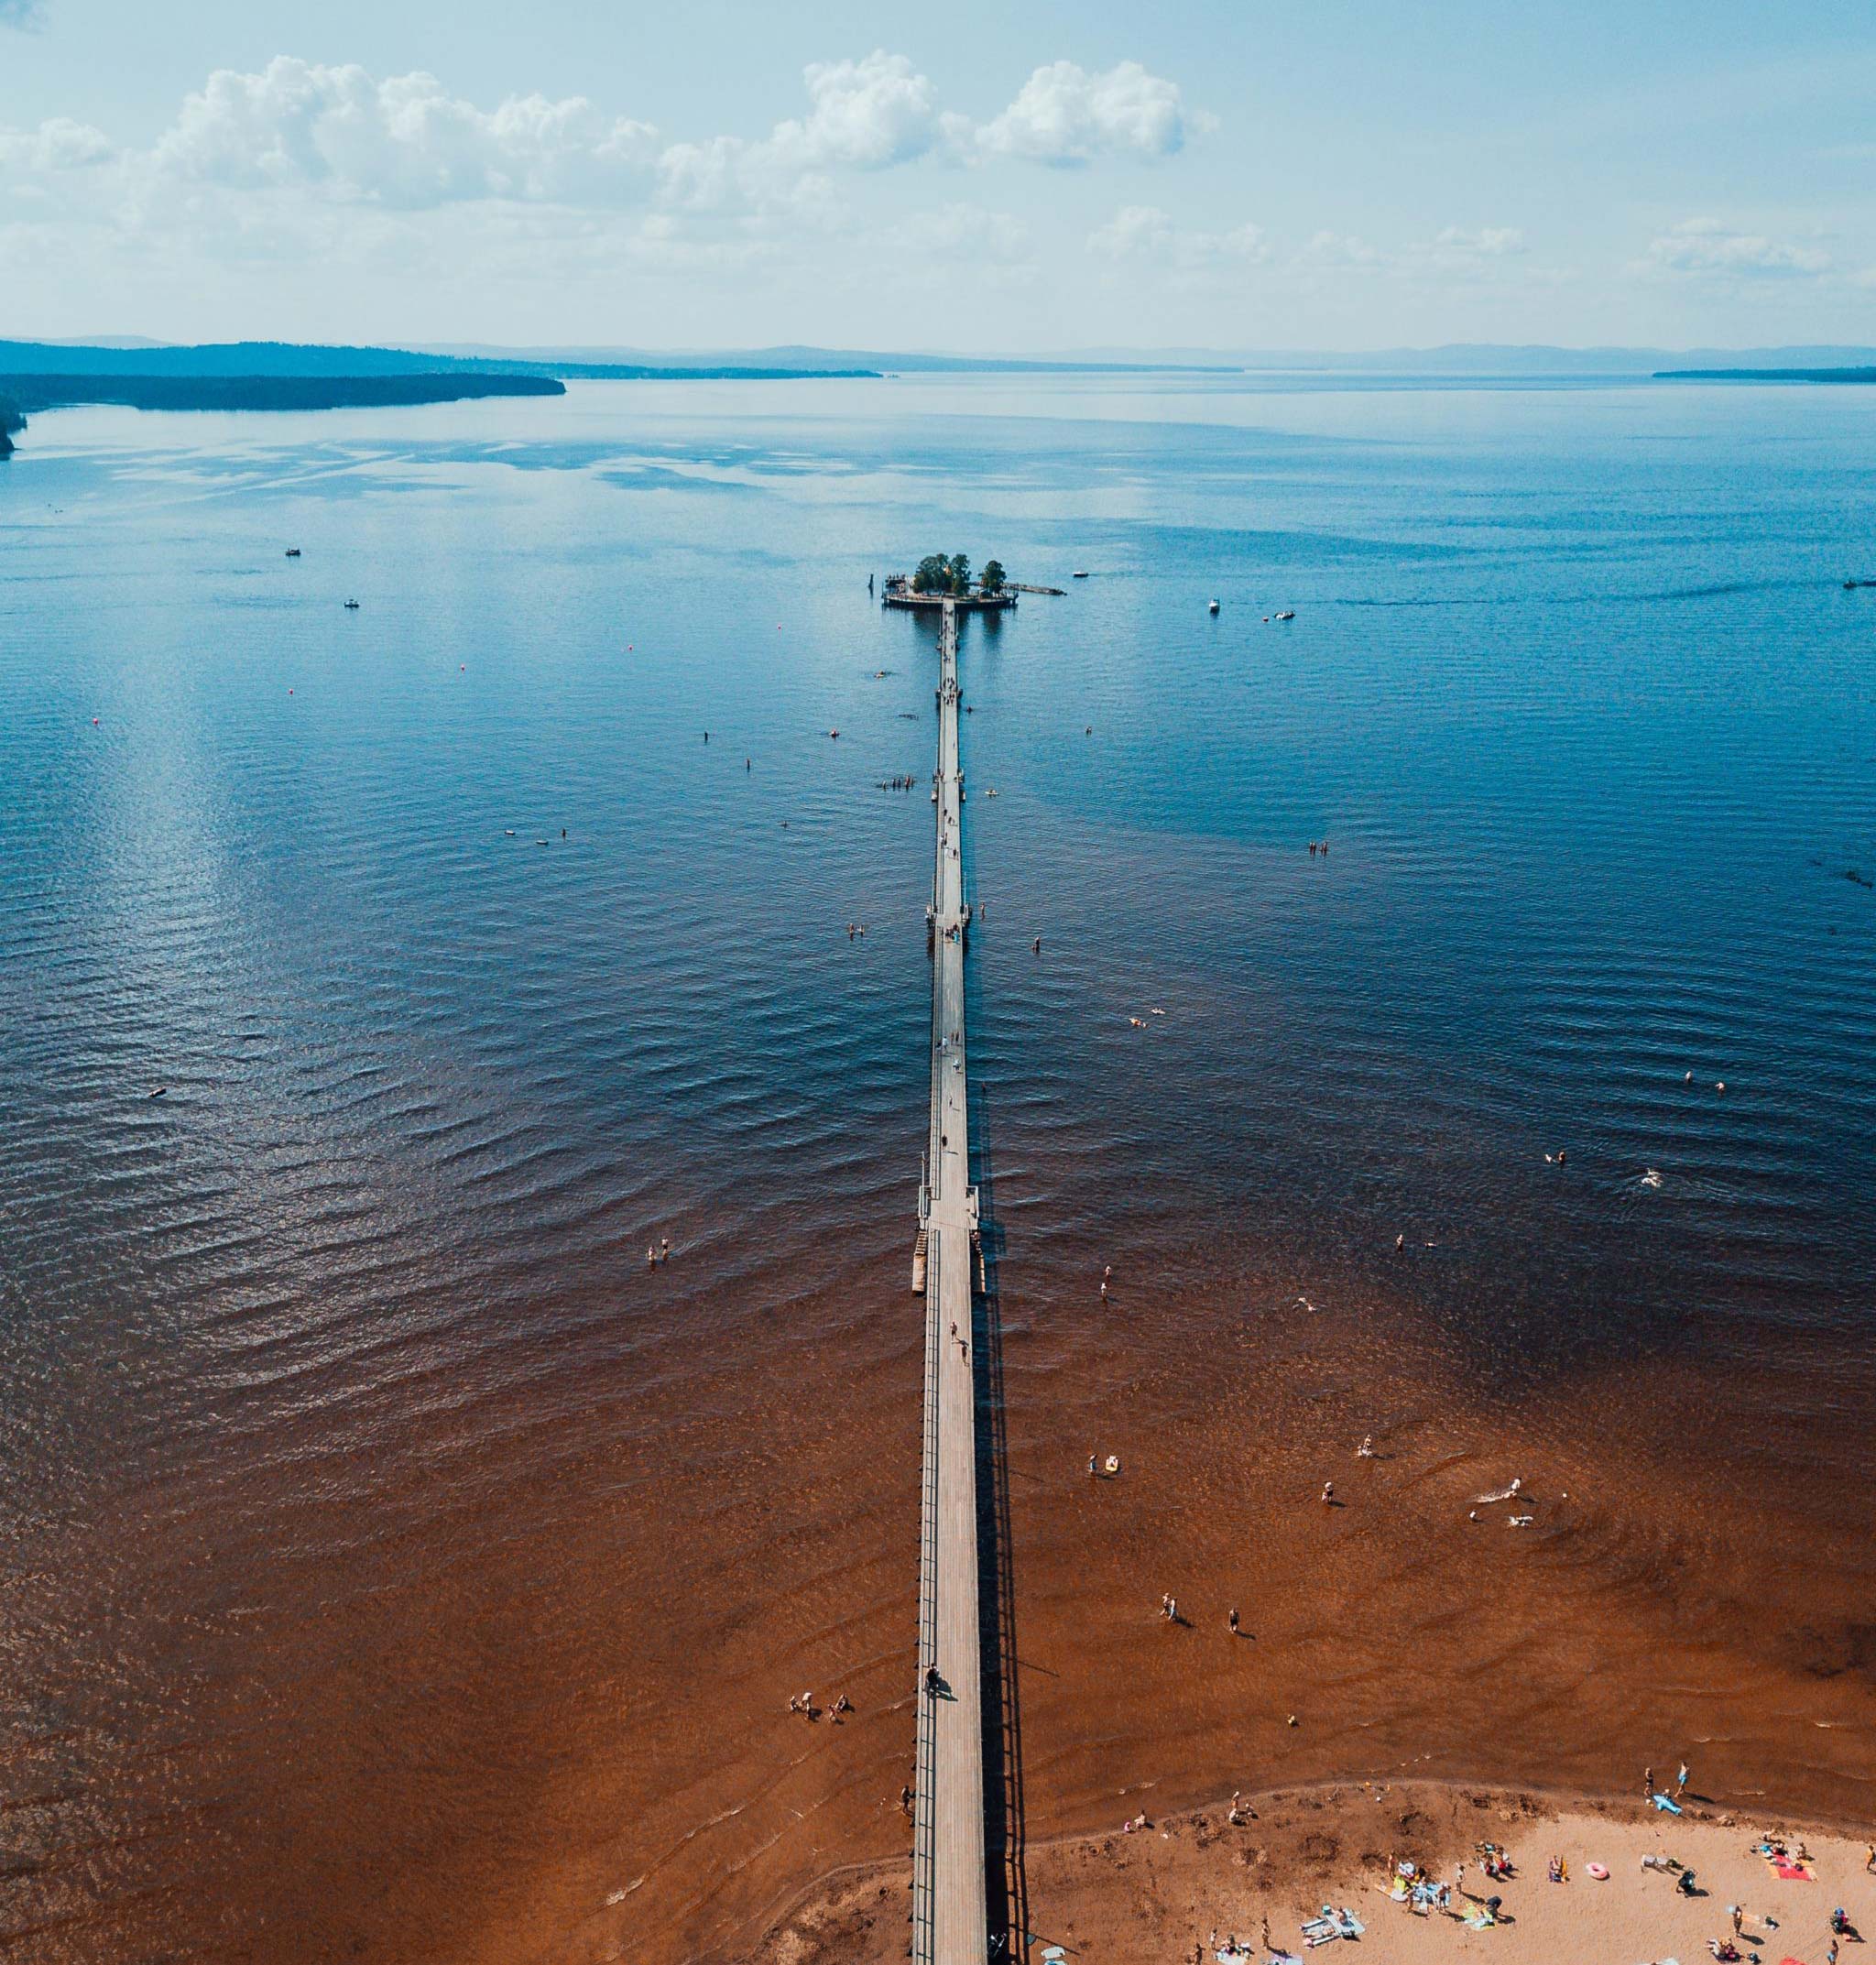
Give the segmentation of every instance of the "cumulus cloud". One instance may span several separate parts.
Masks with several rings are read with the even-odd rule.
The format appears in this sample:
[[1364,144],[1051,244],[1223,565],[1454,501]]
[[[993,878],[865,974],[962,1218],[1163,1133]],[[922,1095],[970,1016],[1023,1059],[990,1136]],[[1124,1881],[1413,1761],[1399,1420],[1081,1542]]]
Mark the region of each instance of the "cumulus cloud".
[[65,118],[53,118],[40,124],[36,131],[16,132],[0,130],[0,169],[49,174],[88,169],[109,162],[117,153],[107,136],[95,127]]
[[1645,264],[1653,269],[1677,274],[1757,277],[1802,277],[1821,275],[1832,270],[1832,257],[1821,249],[1788,244],[1763,235],[1733,231],[1716,219],[1703,218],[1686,221],[1650,243]]
[[357,64],[333,67],[279,56],[258,74],[222,70],[185,101],[180,116],[155,147],[157,168],[182,178],[234,190],[317,185],[340,197],[411,209],[483,199],[595,202],[649,181],[656,137],[649,125],[607,117],[584,98],[510,97],[490,112],[450,94],[437,79],[420,71],[379,81]]
[[769,141],[779,158],[797,158],[807,166],[879,169],[915,159],[930,151],[939,140],[940,124],[932,82],[915,71],[909,59],[877,50],[863,60],[811,64],[803,72],[813,106],[806,119],[779,123]]
[[1456,226],[1447,226],[1435,236],[1434,245],[1435,251],[1467,258],[1500,258],[1522,255],[1527,251],[1523,232],[1516,227],[1487,227],[1470,231]]
[[1272,256],[1262,228],[1249,223],[1226,232],[1181,229],[1165,211],[1156,206],[1134,204],[1119,207],[1107,222],[1090,234],[1085,244],[1091,254],[1117,264],[1155,264],[1194,271],[1263,263]]
[[[833,210],[837,174],[884,171],[940,155],[953,161],[1028,160],[1047,165],[1083,165],[1103,157],[1158,158],[1179,150],[1198,121],[1182,106],[1178,87],[1130,61],[1095,75],[1066,60],[1035,71],[1009,106],[986,125],[939,108],[933,83],[905,57],[878,49],[861,58],[813,63],[803,71],[806,113],[774,123],[766,136],[717,135],[668,143],[648,123],[611,115],[583,96],[513,95],[489,108],[464,99],[426,71],[380,78],[358,64],[330,65],[281,55],[258,71],[214,71],[148,151],[123,152],[126,194],[155,207],[180,184],[225,195],[298,192],[320,202],[413,212],[485,201],[604,210],[646,204],[735,216],[787,209],[824,215]],[[62,122],[0,136],[0,165],[49,177],[114,155],[103,133]],[[0,0],[20,20],[23,0]]]
[[1319,230],[1311,236],[1301,256],[1305,262],[1314,267],[1330,268],[1367,268],[1380,265],[1383,257],[1378,249],[1356,235],[1338,234],[1331,230]]
[[1109,220],[1088,236],[1088,249],[1100,257],[1119,260],[1168,257],[1177,235],[1171,215],[1156,206],[1129,205],[1118,208]]
[[974,147],[984,157],[1019,158],[1058,167],[1083,166],[1105,155],[1162,159],[1181,151],[1191,135],[1210,122],[1184,109],[1177,84],[1151,74],[1136,61],[1126,61],[1101,74],[1091,74],[1072,61],[1063,60],[1036,69],[1015,99],[1000,115],[974,133]]
[[910,229],[922,244],[941,252],[975,259],[1010,263],[1020,261],[1029,249],[1031,237],[1029,225],[1014,214],[961,202],[948,204],[926,220],[915,223]]

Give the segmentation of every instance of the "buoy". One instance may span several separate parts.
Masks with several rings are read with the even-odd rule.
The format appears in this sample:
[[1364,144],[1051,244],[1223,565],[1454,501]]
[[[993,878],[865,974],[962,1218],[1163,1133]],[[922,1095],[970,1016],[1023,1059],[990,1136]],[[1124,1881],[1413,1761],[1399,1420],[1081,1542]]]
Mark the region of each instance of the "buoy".
[[100,719],[94,716],[92,720],[93,726],[99,726]]

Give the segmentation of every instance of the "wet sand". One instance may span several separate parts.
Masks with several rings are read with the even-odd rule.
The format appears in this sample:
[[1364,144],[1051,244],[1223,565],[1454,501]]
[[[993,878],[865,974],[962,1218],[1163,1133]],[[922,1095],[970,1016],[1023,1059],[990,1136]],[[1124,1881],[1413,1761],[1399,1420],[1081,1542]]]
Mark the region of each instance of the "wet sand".
[[[1876,1877],[1867,1870],[1867,1840],[1727,1811],[1686,1798],[1681,1819],[1620,1802],[1583,1803],[1536,1794],[1409,1782],[1246,1796],[1233,1825],[1228,1803],[1151,1822],[1143,1831],[1059,1839],[1031,1849],[1028,1864],[1034,1945],[1060,1945],[1070,1960],[1185,1960],[1208,1965],[1235,1942],[1260,1965],[1273,1954],[1260,1943],[1266,1925],[1278,1952],[1336,1959],[1341,1951],[1307,1948],[1301,1927],[1325,1905],[1350,1912],[1364,1927],[1359,1953],[1405,1964],[1489,1958],[1503,1965],[1633,1965],[1642,1957],[1696,1965],[1732,1935],[1731,1905],[1740,1907],[1740,1956],[1808,1965],[1826,1957],[1832,1908],[1844,1907],[1854,1927],[1876,1929]],[[890,1965],[904,1956],[904,1865],[845,1875],[810,1895],[764,1938],[755,1965]],[[1447,1911],[1417,1912],[1388,1896],[1394,1864],[1412,1861],[1456,1890]],[[1809,1858],[1810,1881],[1781,1879],[1754,1846],[1766,1831]],[[1696,1895],[1681,1894],[1674,1872],[1642,1868],[1643,1857],[1668,1858],[1693,1871]],[[1488,1841],[1511,1858],[1511,1874],[1488,1881],[1480,1861]],[[1480,1930],[1463,1922],[1498,1896],[1497,1922]],[[1562,1859],[1564,1881],[1550,1881],[1551,1859]]]

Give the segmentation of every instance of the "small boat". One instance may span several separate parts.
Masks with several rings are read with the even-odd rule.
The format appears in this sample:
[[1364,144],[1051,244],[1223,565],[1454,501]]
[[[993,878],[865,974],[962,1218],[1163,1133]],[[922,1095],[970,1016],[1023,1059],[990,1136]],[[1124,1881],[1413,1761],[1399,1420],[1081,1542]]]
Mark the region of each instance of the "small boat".
[[1090,576],[1085,570],[1074,570],[1072,576],[1074,580],[1085,579]]
[[1276,621],[1288,621],[1295,618],[1295,609],[1279,611],[1273,617]]
[[1213,616],[1218,615],[1220,608],[1220,602],[1215,597],[1209,602],[1208,613]]
[[298,548],[286,549],[285,556],[290,558],[297,558],[301,556],[301,550]]
[[354,598],[349,598],[343,604],[347,610],[357,610],[361,604]]

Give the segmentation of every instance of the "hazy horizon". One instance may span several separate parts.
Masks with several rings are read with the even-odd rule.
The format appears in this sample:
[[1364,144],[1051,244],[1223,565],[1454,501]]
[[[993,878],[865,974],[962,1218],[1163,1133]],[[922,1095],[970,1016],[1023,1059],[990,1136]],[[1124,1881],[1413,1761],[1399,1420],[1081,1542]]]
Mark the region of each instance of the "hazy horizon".
[[1841,0],[1777,19],[1748,5],[1496,9],[1470,0],[1410,21],[1378,5],[1257,17],[1193,4],[1146,19],[1107,0],[1005,16],[973,0],[945,15],[833,0],[812,16],[706,0],[677,16],[598,20],[568,0],[544,0],[523,19],[482,4],[376,9],[344,0],[319,11],[213,0],[158,17],[115,0],[0,0],[0,235],[18,332],[54,340],[107,332],[178,342],[238,340],[698,348],[797,344],[1041,355],[1073,348],[1369,351],[1462,342],[1679,349],[1864,341],[1876,287],[1876,213],[1865,105],[1876,68],[1876,26]]

